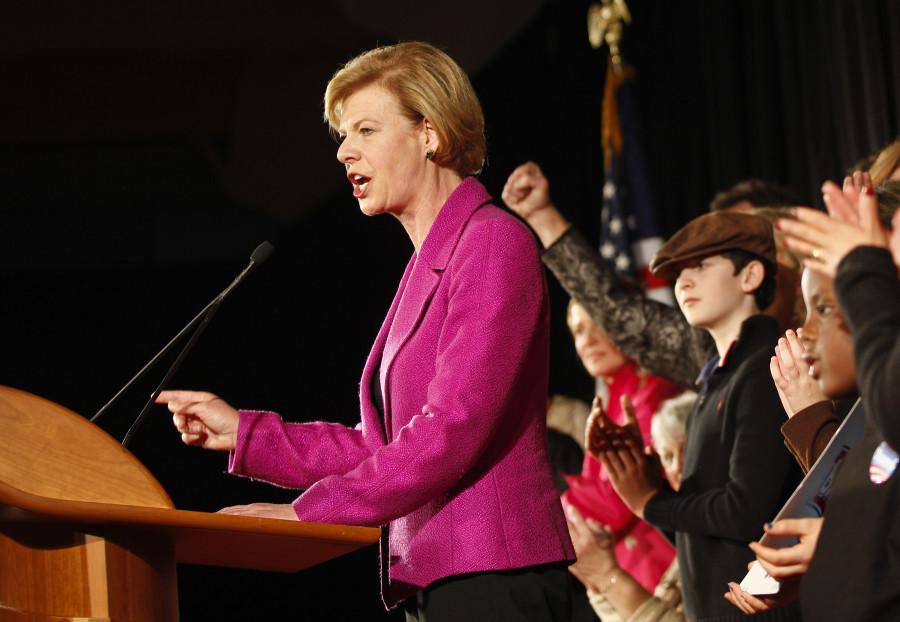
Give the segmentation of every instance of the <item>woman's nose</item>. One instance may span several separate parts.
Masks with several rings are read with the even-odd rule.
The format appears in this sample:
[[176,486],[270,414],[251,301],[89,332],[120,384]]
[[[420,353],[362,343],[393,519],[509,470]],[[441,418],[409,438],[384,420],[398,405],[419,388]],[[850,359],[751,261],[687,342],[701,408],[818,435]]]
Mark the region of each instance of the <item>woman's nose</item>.
[[349,139],[344,139],[339,145],[336,154],[338,161],[345,165],[355,161],[357,157]]

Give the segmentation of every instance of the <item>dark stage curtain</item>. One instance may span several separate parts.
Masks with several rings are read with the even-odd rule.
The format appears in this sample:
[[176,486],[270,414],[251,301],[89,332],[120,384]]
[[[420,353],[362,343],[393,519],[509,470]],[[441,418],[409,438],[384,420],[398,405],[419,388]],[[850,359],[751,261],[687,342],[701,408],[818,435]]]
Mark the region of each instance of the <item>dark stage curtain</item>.
[[[644,141],[659,203],[660,223],[668,233],[706,210],[712,194],[744,178],[757,177],[779,182],[795,190],[806,202],[819,203],[818,190],[826,178],[841,178],[847,166],[892,140],[900,131],[900,1],[807,0],[747,0],[742,2],[629,0],[633,21],[625,28],[624,45],[625,58],[637,68]],[[491,170],[492,179],[507,173],[514,159],[535,158],[548,169],[558,205],[593,237],[600,203],[599,110],[603,84],[606,50],[590,50],[585,27],[588,2],[561,2],[550,3],[541,19],[479,82],[492,118],[494,164],[503,164],[504,171]],[[508,107],[494,106],[494,99],[510,99]]]

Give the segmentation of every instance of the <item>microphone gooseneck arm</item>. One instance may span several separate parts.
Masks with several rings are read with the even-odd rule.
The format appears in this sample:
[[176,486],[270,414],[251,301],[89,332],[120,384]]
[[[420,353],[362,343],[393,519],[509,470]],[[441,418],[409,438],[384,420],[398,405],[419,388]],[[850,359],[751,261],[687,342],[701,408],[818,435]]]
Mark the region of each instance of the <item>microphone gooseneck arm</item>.
[[133,377],[102,407],[98,411],[89,421],[95,422],[107,412],[113,404],[117,402],[120,397],[137,382],[144,377],[149,370],[163,357],[193,328],[206,316],[207,312],[211,309],[218,299],[218,297],[209,303],[173,338]]
[[122,441],[122,446],[127,446],[137,431],[159,395],[172,377],[180,367],[183,361],[191,350],[220,306],[223,298],[220,294],[209,306],[204,317],[165,374],[126,433]]
[[231,292],[254,268],[264,263],[272,254],[274,247],[267,241],[262,243],[253,251],[249,263],[239,275],[217,296],[209,303],[130,380],[89,420],[94,422],[104,415],[119,398],[138,381],[190,331],[194,328],[194,332],[140,413],[123,440],[123,445],[127,444],[157,397],[177,370],[223,301]]

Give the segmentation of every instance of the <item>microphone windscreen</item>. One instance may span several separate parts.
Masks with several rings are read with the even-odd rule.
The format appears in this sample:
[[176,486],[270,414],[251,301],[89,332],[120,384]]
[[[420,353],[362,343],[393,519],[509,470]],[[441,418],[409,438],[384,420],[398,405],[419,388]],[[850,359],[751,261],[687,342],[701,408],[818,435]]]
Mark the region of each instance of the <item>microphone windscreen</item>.
[[265,262],[271,256],[274,251],[274,247],[269,241],[264,241],[256,247],[251,256],[250,260],[258,266]]

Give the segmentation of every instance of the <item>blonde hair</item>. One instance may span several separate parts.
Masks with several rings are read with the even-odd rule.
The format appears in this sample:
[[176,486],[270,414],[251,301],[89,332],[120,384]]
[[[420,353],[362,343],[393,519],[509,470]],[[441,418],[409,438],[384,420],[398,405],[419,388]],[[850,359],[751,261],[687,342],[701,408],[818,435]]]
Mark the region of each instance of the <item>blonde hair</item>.
[[486,155],[486,141],[484,131],[484,116],[479,100],[466,74],[452,58],[434,46],[423,42],[408,42],[371,49],[350,60],[333,75],[326,88],[324,99],[324,116],[332,131],[336,131],[340,124],[345,100],[355,92],[370,85],[378,85],[396,97],[406,117],[415,124],[427,119],[437,134],[440,149],[433,156],[434,161],[464,176],[481,173]]
[[881,186],[890,180],[893,174],[900,166],[900,140],[899,138],[882,149],[878,154],[868,171],[873,186]]

